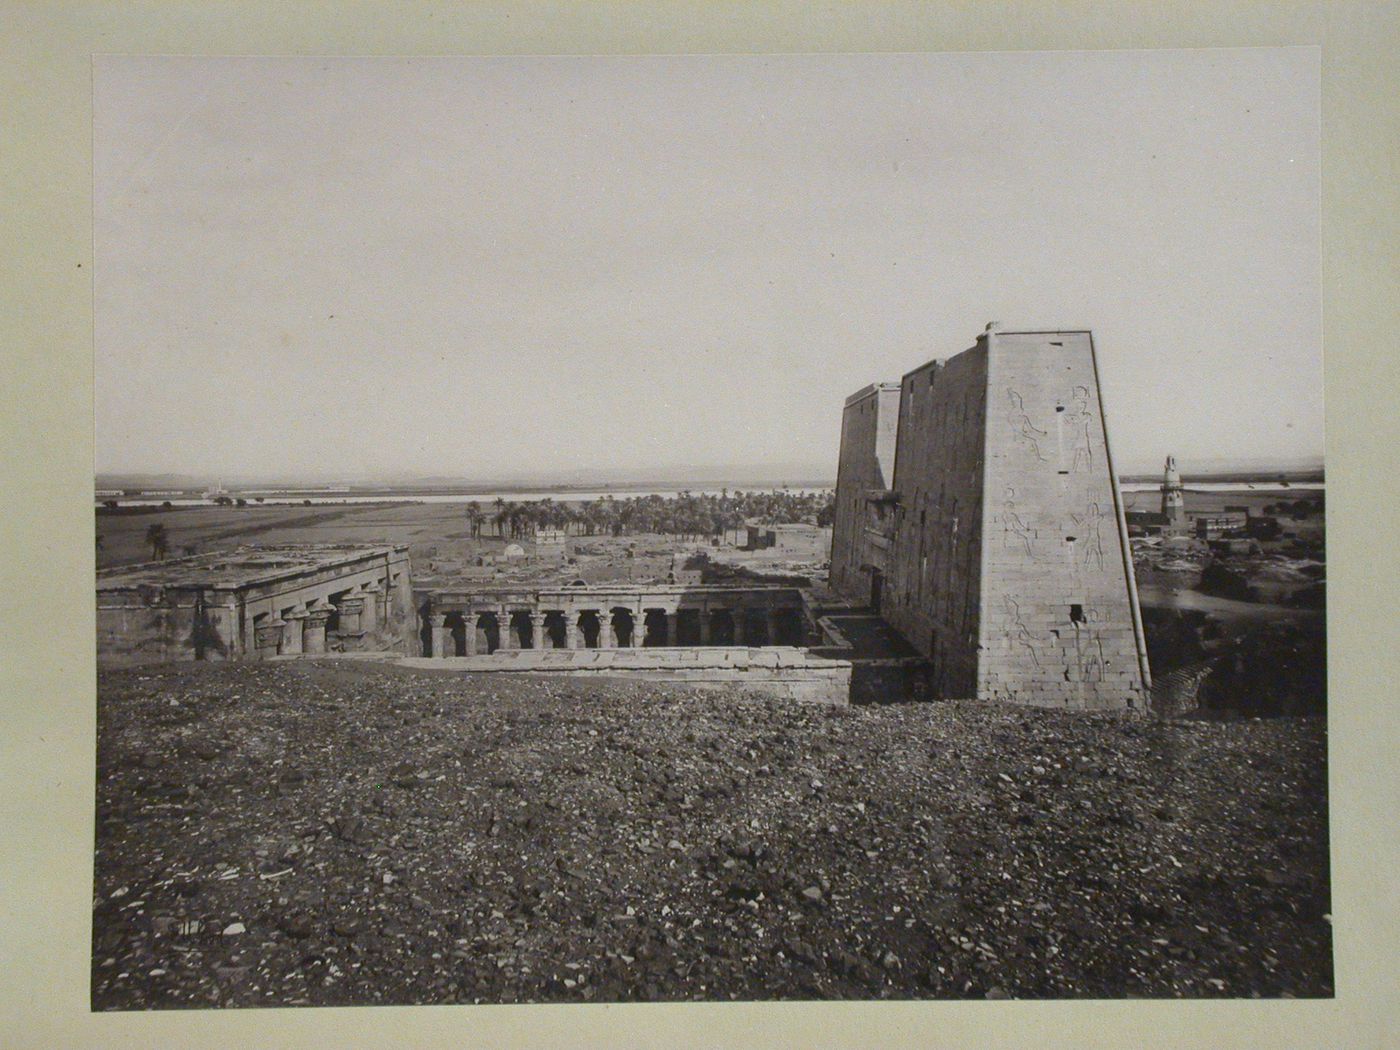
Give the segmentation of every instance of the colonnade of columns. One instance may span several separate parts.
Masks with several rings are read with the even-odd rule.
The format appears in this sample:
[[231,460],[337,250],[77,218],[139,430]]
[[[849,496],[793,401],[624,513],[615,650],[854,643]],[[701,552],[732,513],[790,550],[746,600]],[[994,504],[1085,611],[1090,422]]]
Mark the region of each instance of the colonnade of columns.
[[[522,628],[527,625],[530,649],[644,648],[654,629],[647,626],[647,614],[654,614],[654,622],[664,615],[665,639],[653,639],[651,644],[680,645],[681,617],[691,609],[676,610],[621,607],[589,607],[570,609],[514,609],[504,605],[493,609],[438,611],[431,616],[431,653],[438,657],[483,655],[487,652],[522,649]],[[754,609],[712,606],[695,608],[699,646],[714,646],[717,637],[727,633],[733,640],[718,643],[739,646],[755,644],[748,627],[749,616],[762,613],[765,622],[762,644],[775,645],[794,620],[800,622],[800,610],[785,607]],[[547,629],[546,622],[554,616],[562,620],[562,640]],[[716,632],[716,618],[727,618],[728,632]],[[465,644],[459,645],[455,633],[460,630]]]
[[333,615],[338,617],[337,636],[356,636],[372,632],[381,624],[389,622],[393,613],[393,588],[377,581],[372,583],[363,583],[331,599],[319,598],[301,602],[254,625],[254,645],[260,651],[285,655],[325,653],[327,646],[327,626]]

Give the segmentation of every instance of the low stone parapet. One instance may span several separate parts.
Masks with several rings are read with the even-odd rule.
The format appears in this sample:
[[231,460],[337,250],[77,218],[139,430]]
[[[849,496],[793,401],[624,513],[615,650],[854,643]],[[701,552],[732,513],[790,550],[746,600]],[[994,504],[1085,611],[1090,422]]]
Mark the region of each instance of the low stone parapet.
[[478,674],[548,674],[574,676],[636,678],[684,684],[695,687],[740,687],[795,701],[834,704],[849,704],[852,667],[850,661],[819,658],[800,647],[660,647],[636,649],[539,649],[498,651],[488,656],[403,659],[400,665],[438,671],[451,671]]

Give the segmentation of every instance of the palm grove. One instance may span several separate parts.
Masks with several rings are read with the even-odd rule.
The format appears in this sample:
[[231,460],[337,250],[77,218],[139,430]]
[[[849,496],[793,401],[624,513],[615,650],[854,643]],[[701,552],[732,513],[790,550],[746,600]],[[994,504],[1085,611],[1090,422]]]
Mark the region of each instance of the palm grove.
[[468,503],[466,513],[472,538],[480,538],[485,533],[518,539],[534,535],[539,528],[559,529],[575,535],[665,534],[687,539],[722,536],[726,532],[744,527],[746,523],[775,524],[802,523],[830,526],[834,515],[834,492],[729,492],[725,490],[718,495],[683,492],[673,496],[650,495],[619,499],[608,496],[593,501],[557,502],[551,498],[517,503],[498,497],[492,504]]

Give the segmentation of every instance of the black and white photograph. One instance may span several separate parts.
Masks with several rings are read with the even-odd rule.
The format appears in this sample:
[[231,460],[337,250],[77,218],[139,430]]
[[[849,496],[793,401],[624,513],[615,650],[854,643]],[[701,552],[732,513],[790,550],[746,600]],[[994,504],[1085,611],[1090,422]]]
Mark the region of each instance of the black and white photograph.
[[1329,999],[1335,996],[1329,806],[1319,50],[1310,46],[1194,50],[376,57],[99,54],[92,57],[92,266],[96,731],[89,1009],[122,1012],[276,1007],[913,1000]]

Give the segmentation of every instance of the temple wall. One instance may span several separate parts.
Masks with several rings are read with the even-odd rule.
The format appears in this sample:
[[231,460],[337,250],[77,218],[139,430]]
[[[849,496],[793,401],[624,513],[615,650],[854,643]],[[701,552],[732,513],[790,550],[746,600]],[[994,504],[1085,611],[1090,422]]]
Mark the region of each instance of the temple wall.
[[863,604],[870,600],[872,586],[870,566],[874,560],[883,560],[883,552],[873,553],[865,534],[872,512],[865,499],[868,491],[891,488],[893,484],[900,392],[898,384],[875,384],[847,398],[843,413],[831,548],[830,585],[852,601]]
[[850,661],[817,658],[804,649],[787,647],[770,649],[716,649],[664,648],[648,650],[523,650],[487,656],[406,659],[402,664],[417,668],[483,674],[546,674],[552,676],[633,679],[681,684],[689,688],[753,691],[781,699],[812,703],[843,704],[850,703],[852,670]]
[[385,649],[407,653],[416,618],[412,603],[411,574],[406,548],[371,553],[244,584],[232,583],[203,586],[178,582],[183,566],[177,561],[141,570],[155,577],[168,570],[173,582],[99,587],[97,594],[97,657],[101,666],[124,666],[155,662],[201,660],[252,660],[305,651],[307,625],[314,647],[336,649]]
[[[894,480],[895,506],[881,614],[930,663],[930,685],[938,696],[969,697],[1077,709],[1144,707],[1149,681],[1119,498],[1109,453],[1090,332],[1003,332],[991,328],[972,348],[945,361],[932,361],[901,380]],[[848,420],[843,436],[856,449],[870,434]]]
[[934,361],[906,375],[902,381],[894,487],[899,495],[883,617],[932,663],[931,684],[940,696],[968,697],[977,691],[977,643],[982,582],[980,573],[983,503],[983,442],[986,414],[987,356],[981,345],[946,361]]
[[206,604],[199,612],[195,592],[166,589],[159,593],[122,595],[120,602],[99,603],[96,613],[97,650],[99,665],[122,666],[194,659],[201,650],[207,660],[236,659],[239,644],[237,607],[229,594],[226,606]]
[[976,691],[981,697],[1071,708],[1111,708],[1145,705],[1144,679],[1139,661],[1139,638],[1131,598],[1125,536],[1120,524],[1090,334],[1086,332],[994,333],[987,339],[989,412],[986,427],[987,448],[980,670]]

